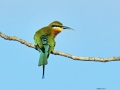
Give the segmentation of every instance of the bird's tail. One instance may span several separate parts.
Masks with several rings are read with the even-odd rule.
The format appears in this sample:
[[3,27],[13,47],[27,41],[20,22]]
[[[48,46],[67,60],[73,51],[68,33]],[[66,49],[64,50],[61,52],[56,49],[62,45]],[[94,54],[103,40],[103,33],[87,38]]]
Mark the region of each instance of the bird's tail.
[[47,53],[40,51],[40,56],[38,64],[38,66],[45,65],[47,65],[48,61],[47,60]]
[[44,79],[44,77],[45,65],[43,65],[43,72],[42,79]]
[[49,49],[49,45],[45,45],[44,48],[43,47],[40,51],[40,56],[39,60],[38,65],[39,66],[43,65],[43,73],[42,80],[44,78],[45,66],[46,64],[47,66],[48,61],[47,60],[49,55],[48,51]]

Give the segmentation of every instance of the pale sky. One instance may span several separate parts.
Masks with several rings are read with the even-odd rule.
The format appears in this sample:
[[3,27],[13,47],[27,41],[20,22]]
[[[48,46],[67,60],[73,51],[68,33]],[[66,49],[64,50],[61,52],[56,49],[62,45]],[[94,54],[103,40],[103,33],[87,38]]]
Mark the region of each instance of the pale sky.
[[[43,27],[56,20],[61,21],[65,25],[70,27],[74,29],[74,31],[66,30],[59,34],[56,38],[56,43],[55,50],[71,54],[76,56],[97,57],[105,57],[120,56],[120,0],[60,0],[49,0],[51,1],[45,0],[42,1],[38,0],[0,0],[0,32],[1,32],[7,35],[14,36],[18,37],[25,40],[30,43],[34,44],[33,36],[38,29]],[[45,79],[42,79],[42,67],[38,67],[39,52],[34,49],[21,44],[15,41],[10,41],[0,38],[0,90],[99,90],[96,88],[100,88],[103,90],[120,90],[120,62],[118,61],[104,63],[100,62],[80,61],[73,60],[62,56],[54,55],[50,55],[48,60],[48,64],[45,71]]]

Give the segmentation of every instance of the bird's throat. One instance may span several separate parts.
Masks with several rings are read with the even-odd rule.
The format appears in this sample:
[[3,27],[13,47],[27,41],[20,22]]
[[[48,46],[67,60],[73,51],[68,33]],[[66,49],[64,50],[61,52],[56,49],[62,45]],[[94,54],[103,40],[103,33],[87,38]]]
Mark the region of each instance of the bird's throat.
[[54,36],[58,35],[63,29],[59,28],[55,28],[53,29],[54,35]]

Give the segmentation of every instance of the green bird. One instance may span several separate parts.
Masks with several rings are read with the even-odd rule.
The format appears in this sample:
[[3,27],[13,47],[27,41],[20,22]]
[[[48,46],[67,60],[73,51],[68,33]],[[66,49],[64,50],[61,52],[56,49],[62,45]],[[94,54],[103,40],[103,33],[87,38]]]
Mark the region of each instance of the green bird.
[[49,56],[49,54],[53,52],[55,45],[56,41],[55,43],[55,38],[59,33],[63,31],[63,29],[72,29],[72,28],[65,26],[64,27],[62,23],[58,21],[55,21],[49,24],[49,25],[42,28],[37,31],[34,36],[35,48],[40,52],[40,56],[38,64],[38,66],[43,66],[43,71],[42,80],[44,78],[45,66],[46,64],[47,66],[48,61],[47,60]]

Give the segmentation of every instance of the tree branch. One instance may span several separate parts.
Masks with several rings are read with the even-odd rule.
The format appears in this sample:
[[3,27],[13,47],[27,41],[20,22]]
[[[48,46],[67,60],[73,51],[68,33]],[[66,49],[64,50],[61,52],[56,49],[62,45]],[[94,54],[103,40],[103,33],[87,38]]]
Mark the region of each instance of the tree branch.
[[[51,54],[58,55],[70,58],[74,60],[88,61],[92,61],[103,62],[115,61],[119,61],[120,59],[120,57],[111,57],[107,58],[93,57],[81,57],[75,56],[65,53],[57,51],[53,51],[53,53]],[[36,47],[32,44],[30,43],[29,43],[22,39],[18,38],[14,36],[8,36],[0,32],[0,37],[5,38],[3,39],[10,40],[17,41],[29,47],[34,48]]]

